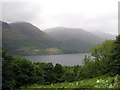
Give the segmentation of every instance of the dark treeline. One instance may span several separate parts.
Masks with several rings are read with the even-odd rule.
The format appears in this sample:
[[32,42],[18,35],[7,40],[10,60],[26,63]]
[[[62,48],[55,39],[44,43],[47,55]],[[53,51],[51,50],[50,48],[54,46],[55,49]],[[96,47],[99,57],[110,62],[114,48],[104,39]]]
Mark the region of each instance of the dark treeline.
[[20,57],[13,57],[8,54],[7,54],[5,49],[2,50],[2,71],[2,86],[3,90],[9,90],[17,88],[19,88],[22,86],[36,84],[47,84],[65,82],[71,82],[80,80],[87,79],[95,77],[102,75],[111,75],[113,76],[117,74],[120,74],[120,36],[119,36],[115,39],[117,40],[108,40],[98,45],[92,49],[91,50],[91,55],[89,56],[85,56],[83,65],[81,66],[78,65],[74,66],[63,66],[59,64],[56,64],[55,66],[51,63],[43,63],[39,62],[35,63]]

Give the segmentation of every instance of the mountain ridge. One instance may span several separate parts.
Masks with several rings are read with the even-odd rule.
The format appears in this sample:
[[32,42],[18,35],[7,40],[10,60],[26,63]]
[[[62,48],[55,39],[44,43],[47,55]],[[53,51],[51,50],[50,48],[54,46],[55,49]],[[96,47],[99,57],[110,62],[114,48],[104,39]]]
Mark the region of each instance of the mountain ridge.
[[3,38],[2,36],[3,42],[3,47],[8,49],[9,52],[14,55],[14,54],[27,55],[33,55],[50,54],[59,54],[64,53],[62,54],[75,53],[81,53],[88,52],[90,48],[94,47],[95,45],[104,41],[104,39],[87,31],[83,29],[77,28],[59,27],[51,28],[43,31],[30,23],[26,22],[20,22],[10,23],[2,22],[3,29],[2,27],[3,34]]
[[60,41],[60,45],[59,43],[58,48],[63,49],[64,51],[64,53],[72,52],[76,53],[75,52],[81,53],[79,52],[85,53],[83,52],[88,52],[88,50],[97,44],[102,42],[103,40],[103,39],[89,32],[82,29],[76,28],[70,28],[60,27],[57,27],[53,28],[45,30],[46,33],[50,36],[54,38],[58,41]]

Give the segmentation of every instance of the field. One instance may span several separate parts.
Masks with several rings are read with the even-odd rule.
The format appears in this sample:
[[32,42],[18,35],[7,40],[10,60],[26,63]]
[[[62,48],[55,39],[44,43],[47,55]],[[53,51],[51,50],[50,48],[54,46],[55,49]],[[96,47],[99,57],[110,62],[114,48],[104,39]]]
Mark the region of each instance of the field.
[[104,89],[113,88],[118,88],[117,83],[118,85],[119,80],[118,82],[118,76],[110,77],[105,76],[101,76],[99,77],[93,78],[79,81],[73,82],[67,82],[54,84],[48,85],[39,85],[35,84],[30,86],[21,87],[23,88],[20,90],[34,90],[35,88],[39,89],[37,88],[45,89],[46,87],[46,89],[50,88],[48,89],[52,88],[50,89],[57,88],[55,89],[59,88],[58,89],[70,88],[74,89],[75,87],[75,89],[80,88],[90,88],[88,89],[93,88],[91,89],[96,88],[106,88]]

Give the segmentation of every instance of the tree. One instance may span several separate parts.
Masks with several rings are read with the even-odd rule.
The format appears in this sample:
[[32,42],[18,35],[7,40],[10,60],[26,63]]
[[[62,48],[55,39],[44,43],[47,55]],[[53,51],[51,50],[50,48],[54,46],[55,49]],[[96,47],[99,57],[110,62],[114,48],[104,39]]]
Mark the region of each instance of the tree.
[[42,62],[41,67],[43,71],[43,76],[45,80],[46,84],[50,84],[55,82],[55,77],[56,79],[54,71],[54,67],[52,63],[43,63]]
[[64,71],[61,64],[56,64],[54,68],[54,71],[56,75],[57,82],[61,82],[61,78],[64,72]]
[[111,66],[113,66],[112,71],[113,72],[116,74],[119,74],[120,76],[120,34],[117,38],[116,36],[116,41],[114,43],[112,50],[112,59],[113,59],[111,63]]
[[97,46],[91,49],[91,54],[94,58],[94,60],[106,60],[111,59],[112,48],[114,43],[114,40],[107,40],[101,44],[95,45]]
[[15,57],[14,56],[12,65],[14,74],[15,75],[14,78],[16,82],[16,88],[17,88],[24,85],[32,84],[33,82],[34,72],[35,74],[34,69],[34,67],[32,62],[20,57]]
[[34,65],[35,73],[34,77],[34,81],[32,82],[39,84],[44,84],[45,82],[44,75],[44,71],[42,70],[41,63],[39,62],[35,63],[33,63]]
[[102,70],[100,71],[104,74],[110,72],[112,67],[111,65],[112,59],[112,55],[111,57],[112,53],[112,49],[114,44],[114,40],[107,40],[101,44],[97,45],[96,47],[91,50],[91,55],[92,55],[94,60],[96,61],[100,61],[96,63],[100,64],[99,65],[99,67],[102,67],[98,70]]
[[74,66],[65,66],[63,67],[64,73],[61,80],[63,81],[72,82],[76,80],[76,74],[74,72]]
[[114,40],[106,40],[106,41],[102,43],[97,45],[93,48],[91,50],[91,55],[89,56],[85,56],[84,61],[83,67],[83,71],[82,73],[85,79],[86,78],[95,77],[101,75],[106,74],[110,72],[111,72],[111,68],[112,68],[111,64],[112,62],[112,58],[111,53],[112,55],[112,49],[114,42]]
[[15,81],[14,76],[15,76],[13,72],[13,70],[12,61],[13,57],[9,56],[5,49],[2,49],[2,72],[3,70],[2,75],[2,89],[5,90],[13,90],[16,84]]

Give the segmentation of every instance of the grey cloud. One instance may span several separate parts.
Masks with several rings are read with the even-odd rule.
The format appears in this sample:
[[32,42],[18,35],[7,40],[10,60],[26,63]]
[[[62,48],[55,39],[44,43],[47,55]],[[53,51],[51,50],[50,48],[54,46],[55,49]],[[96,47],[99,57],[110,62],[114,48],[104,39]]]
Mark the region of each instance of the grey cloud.
[[89,16],[87,17],[82,15],[74,14],[64,14],[62,15],[58,17],[55,17],[59,19],[59,18],[60,17],[61,20],[57,20],[60,21],[61,21],[61,25],[64,26],[73,27],[82,28],[86,30],[91,31],[97,30],[99,31],[106,32],[114,34],[116,33],[117,35],[118,31],[118,25],[117,27],[118,23],[117,25],[118,22],[117,13],[108,13],[110,14],[106,14],[102,16],[94,17],[89,17]]
[[32,7],[34,8],[29,7],[30,4],[27,2],[2,2],[2,20],[5,21],[9,22],[24,21],[31,21],[35,19],[37,19],[38,16],[37,15],[38,11],[39,13],[41,9],[39,8],[37,8],[37,6]]
[[41,7],[43,6],[40,3],[38,4],[26,2],[5,2],[3,3],[2,4],[2,20],[8,22],[25,21],[29,22],[35,25],[41,29],[51,28],[52,26],[51,27],[52,22],[54,24],[53,26],[57,25],[60,26],[70,27],[77,28],[82,28],[89,31],[92,30],[97,30],[105,32],[113,33],[117,33],[118,31],[117,21],[118,22],[117,16],[117,12],[108,13],[101,16],[97,16],[93,17],[91,16],[85,15],[82,13],[62,13],[57,15],[47,16],[42,16],[42,10],[45,10]]

